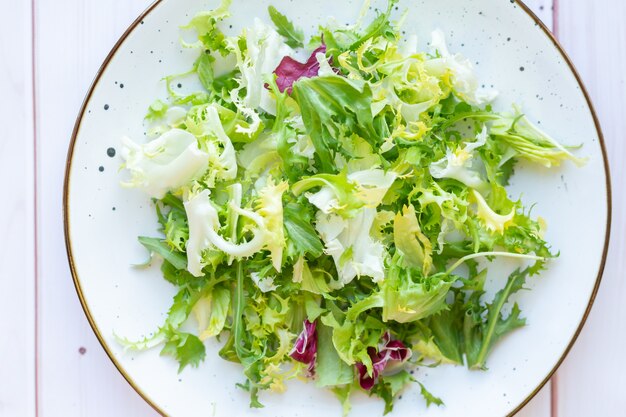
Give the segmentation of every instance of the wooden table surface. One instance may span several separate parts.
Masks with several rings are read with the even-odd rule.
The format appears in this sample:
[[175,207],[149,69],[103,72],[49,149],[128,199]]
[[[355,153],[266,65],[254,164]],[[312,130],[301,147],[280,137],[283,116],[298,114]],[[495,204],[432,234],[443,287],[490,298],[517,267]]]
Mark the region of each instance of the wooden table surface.
[[[76,114],[97,69],[116,40],[141,11],[147,7],[151,0],[0,0],[3,18],[0,29],[0,116],[4,132],[0,138],[0,174],[5,190],[0,208],[0,375],[0,417],[155,416],[155,412],[135,393],[113,366],[93,334],[79,304],[66,261],[62,222],[62,187],[66,154]],[[624,166],[626,158],[623,136],[626,129],[626,0],[534,0],[526,2],[555,33],[577,66],[595,104],[604,132],[612,169],[614,215],[611,247],[602,285],[590,317],[577,343],[554,378],[518,416],[525,417],[609,417],[626,415],[626,367],[623,353],[626,347],[625,222]],[[585,237],[580,236],[582,251]]]

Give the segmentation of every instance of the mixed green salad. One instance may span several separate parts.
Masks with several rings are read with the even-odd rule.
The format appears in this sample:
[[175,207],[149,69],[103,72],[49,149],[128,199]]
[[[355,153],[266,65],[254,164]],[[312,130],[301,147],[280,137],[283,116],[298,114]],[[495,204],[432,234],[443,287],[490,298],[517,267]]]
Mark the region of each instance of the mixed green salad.
[[[139,237],[140,243],[161,259],[163,277],[178,289],[164,324],[143,341],[119,340],[129,348],[141,350],[159,346],[184,367],[199,365],[206,356],[204,340],[215,337],[224,344],[218,354],[226,360],[240,363],[244,375],[239,387],[250,392],[250,407],[262,407],[260,391],[285,391],[287,379],[304,378],[335,393],[348,413],[350,393],[360,391],[383,398],[387,413],[404,387],[415,383],[428,404],[442,404],[411,372],[416,366],[461,365],[484,371],[489,353],[500,339],[526,323],[517,304],[506,307],[511,295],[522,289],[528,276],[536,275],[555,255],[543,238],[545,223],[520,201],[509,198],[506,188],[518,159],[550,167],[567,160],[580,164],[585,163],[527,119],[517,106],[506,113],[495,112],[490,104],[498,93],[482,89],[469,60],[448,50],[442,31],[434,31],[429,51],[418,51],[416,41],[401,37],[402,16],[395,22],[390,16],[398,1],[392,0],[367,23],[367,4],[358,22],[351,26],[329,23],[310,38],[272,6],[268,10],[273,26],[258,20],[235,37],[223,33],[231,0],[223,0],[218,9],[199,13],[184,28],[184,46],[198,50],[198,58],[189,73],[166,77],[169,98],[152,103],[146,118],[149,140],[141,145],[125,137],[123,154],[129,178],[122,185],[138,188],[154,199],[160,229],[157,237]],[[485,295],[486,263],[500,257],[519,258],[521,267],[507,277],[495,277],[501,288],[490,300]],[[203,88],[185,96],[173,86],[181,77],[195,77]],[[197,321],[198,331],[192,334],[181,329],[188,320]]]

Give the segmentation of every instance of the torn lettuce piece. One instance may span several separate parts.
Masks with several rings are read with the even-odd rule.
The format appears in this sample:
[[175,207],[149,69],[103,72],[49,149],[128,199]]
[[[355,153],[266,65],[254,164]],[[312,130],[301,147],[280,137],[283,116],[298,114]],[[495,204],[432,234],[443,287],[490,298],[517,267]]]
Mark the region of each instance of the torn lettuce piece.
[[399,323],[407,323],[417,321],[436,314],[447,308],[446,297],[456,279],[448,273],[439,273],[424,277],[421,270],[399,266],[400,256],[395,256],[384,280],[380,285],[380,290],[352,305],[347,314],[347,319],[354,322],[360,314],[374,308],[382,308],[382,318],[384,322],[392,320]]
[[225,327],[228,316],[231,299],[231,290],[221,287],[216,287],[208,294],[198,300],[192,310],[198,324],[199,338],[202,341],[220,334]]
[[384,280],[385,274],[384,262],[385,256],[385,249],[383,245],[371,237],[370,233],[376,214],[376,210],[372,208],[363,208],[355,216],[347,219],[335,214],[326,214],[320,211],[316,218],[316,228],[326,246],[325,252],[333,258],[338,274],[341,286],[348,284],[357,276],[369,276],[376,282]]
[[431,53],[436,57],[426,62],[426,68],[429,73],[438,77],[443,78],[448,72],[450,75],[452,88],[456,96],[469,104],[477,106],[483,106],[494,100],[498,96],[498,91],[479,88],[479,83],[474,71],[471,61],[459,54],[454,55],[450,53],[446,42],[445,35],[442,30],[434,30],[431,36]]
[[189,239],[187,243],[187,249],[188,271],[195,276],[202,276],[202,268],[207,264],[202,253],[208,249],[215,248],[238,259],[248,257],[261,250],[265,243],[266,232],[264,219],[256,213],[230,204],[229,209],[234,211],[253,222],[254,226],[252,230],[254,237],[249,241],[239,243],[231,241],[220,234],[221,225],[219,219],[218,213],[211,199],[209,190],[204,190],[198,193],[190,195],[184,203],[189,223]]
[[512,208],[510,213],[503,215],[497,213],[491,209],[481,194],[475,190],[472,190],[471,194],[471,200],[476,203],[476,215],[483,223],[488,230],[495,233],[503,234],[507,227],[513,224],[516,211],[515,207]]
[[371,232],[377,212],[376,207],[380,205],[386,193],[397,178],[397,174],[377,169],[372,169],[345,175],[331,176],[323,174],[301,181],[293,186],[292,191],[297,194],[308,188],[321,185],[322,187],[317,193],[308,195],[309,202],[319,209],[316,218],[316,228],[326,246],[325,252],[333,258],[337,269],[341,286],[346,285],[358,276],[370,276],[375,282],[384,279],[384,264],[385,252],[383,244],[372,237]]
[[276,290],[278,287],[274,282],[274,278],[270,276],[263,277],[257,272],[251,272],[250,277],[256,286],[261,292],[266,293]]
[[363,207],[375,208],[380,205],[386,193],[399,176],[391,171],[386,172],[381,169],[373,168],[348,174],[344,171],[336,175],[324,174],[319,174],[302,180],[293,185],[292,191],[296,196],[314,187],[321,187],[318,192],[306,195],[309,201],[325,214],[337,213],[349,218]]
[[215,51],[225,55],[230,54],[225,42],[225,37],[222,31],[218,27],[218,23],[229,17],[230,13],[229,9],[233,0],[222,0],[219,6],[212,10],[199,12],[193,17],[187,25],[180,27],[184,30],[194,30],[198,40],[194,42],[186,42],[181,37],[181,42],[184,47],[193,48],[202,48],[209,51]]
[[430,165],[430,174],[436,179],[449,178],[454,179],[462,183],[471,188],[478,189],[485,189],[486,183],[483,179],[478,168],[475,163],[480,163],[480,159],[475,157],[475,150],[485,145],[488,135],[487,127],[485,125],[481,132],[476,137],[476,141],[466,144],[463,148],[459,147],[454,151],[448,147],[445,157],[435,162]]
[[[268,113],[275,114],[276,104],[272,98],[269,90],[265,88],[266,76],[273,73],[276,68],[284,57],[293,55],[293,50],[283,40],[276,30],[255,18],[254,24],[251,28],[244,30],[241,38],[245,40],[246,50],[242,50],[237,41],[231,41],[230,45],[237,57],[237,66],[242,76],[237,79],[239,86],[231,92],[231,98],[244,114],[259,108]],[[239,95],[245,88],[245,96],[240,100]]]
[[288,95],[292,93],[294,83],[304,77],[309,78],[318,76],[320,69],[320,60],[318,60],[318,54],[324,55],[326,51],[326,46],[322,45],[314,51],[306,62],[302,63],[288,56],[284,57],[274,72],[276,75],[276,83],[281,93],[287,91]]
[[288,183],[284,181],[277,184],[270,178],[264,187],[260,190],[256,208],[257,212],[265,221],[265,225],[267,229],[265,246],[270,252],[273,266],[277,272],[281,272],[283,260],[283,251],[286,245],[284,230],[283,207],[283,194],[288,190]]
[[394,227],[393,231],[395,247],[403,255],[402,259],[405,265],[411,267],[422,268],[423,273],[426,277],[430,273],[432,266],[432,261],[433,251],[431,242],[421,231],[414,207],[412,205],[403,207],[402,212],[397,213],[394,220]]
[[513,114],[504,115],[492,122],[491,129],[491,134],[499,140],[506,142],[510,147],[514,149],[519,156],[532,162],[540,164],[548,168],[560,165],[562,161],[569,160],[578,166],[582,166],[586,163],[586,159],[574,156],[569,150],[535,125],[522,113],[518,107],[514,107]]
[[206,151],[201,149],[195,136],[188,132],[180,129],[172,129],[159,137],[143,145],[139,145],[127,137],[123,138],[122,156],[125,161],[124,168],[130,172],[131,176],[130,180],[122,182],[122,186],[139,188],[152,198],[162,199],[168,191],[176,191],[182,187],[188,185],[194,180],[202,177],[207,170],[210,156]]

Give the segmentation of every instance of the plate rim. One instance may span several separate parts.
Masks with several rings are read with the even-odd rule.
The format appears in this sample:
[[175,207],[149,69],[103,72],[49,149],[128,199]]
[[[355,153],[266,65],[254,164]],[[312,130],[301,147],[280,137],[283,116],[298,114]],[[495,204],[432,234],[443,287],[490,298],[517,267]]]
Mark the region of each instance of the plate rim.
[[[70,232],[69,194],[70,176],[76,142],[84,116],[92,95],[106,69],[124,42],[128,37],[157,6],[166,0],[154,0],[127,28],[116,42],[99,68],[82,103],[73,128],[66,158],[66,162],[63,187],[63,211],[64,237],[68,262],[75,289],[85,315],[101,346],[117,370],[142,399],[158,413],[162,416],[168,415],[156,402],[138,386],[113,354],[93,318],[89,307],[83,294],[79,276],[75,267]],[[610,241],[612,218],[612,190],[610,168],[603,132],[594,105],[583,81],[572,60],[557,38],[529,7],[521,0],[514,0],[515,4],[519,6],[536,24],[554,45],[571,71],[580,87],[591,114],[598,137],[602,155],[607,195],[607,209],[606,226],[603,251],[593,289],[582,318],[577,328],[559,359],[545,377],[525,399],[506,416],[512,417],[531,401],[553,376],[566,358],[579,337],[593,307],[604,274]]]

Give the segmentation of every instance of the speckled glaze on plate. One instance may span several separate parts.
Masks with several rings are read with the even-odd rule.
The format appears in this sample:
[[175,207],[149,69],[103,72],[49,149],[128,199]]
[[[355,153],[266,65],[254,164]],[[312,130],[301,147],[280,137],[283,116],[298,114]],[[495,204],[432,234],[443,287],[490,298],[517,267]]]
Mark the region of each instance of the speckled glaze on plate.
[[[406,34],[417,34],[424,47],[432,29],[439,27],[447,33],[451,49],[472,58],[482,82],[502,92],[495,106],[504,109],[511,102],[521,103],[525,112],[543,128],[567,144],[584,144],[582,152],[590,162],[580,170],[570,164],[551,170],[520,164],[510,189],[513,196],[523,195],[525,203],[537,203],[533,211],[548,220],[547,240],[562,253],[548,271],[528,284],[532,290],[516,296],[529,325],[499,343],[488,361],[488,372],[471,372],[461,367],[419,368],[414,375],[435,394],[443,398],[447,406],[426,408],[417,388],[408,389],[396,405],[392,416],[498,417],[514,413],[534,395],[556,369],[576,338],[593,301],[604,265],[610,221],[610,191],[608,170],[600,131],[584,89],[565,55],[525,6],[510,0],[401,0],[399,7],[408,11]],[[151,101],[165,95],[163,76],[188,70],[197,52],[179,47],[179,27],[199,10],[216,7],[218,0],[163,0],[150,7],[129,29],[104,63],[80,113],[69,152],[64,200],[66,235],[70,265],[82,305],[105,350],[131,385],[161,414],[175,416],[341,416],[340,406],[330,393],[301,381],[293,381],[285,394],[262,394],[263,410],[248,410],[248,394],[234,386],[244,379],[239,366],[219,359],[217,341],[207,342],[207,360],[198,368],[178,373],[175,361],[159,356],[158,349],[138,354],[125,352],[114,342],[113,333],[136,338],[160,326],[175,290],[161,278],[159,269],[137,270],[130,267],[147,256],[136,240],[137,235],[154,235],[157,225],[151,202],[138,191],[120,188],[120,139],[124,134],[137,139],[144,134],[142,119]],[[234,34],[258,17],[268,22],[267,5],[272,4],[310,32],[329,16],[348,22],[354,21],[361,6],[361,0],[300,2],[281,0],[234,0],[227,33]],[[353,416],[382,415],[383,403],[359,394],[353,398]],[[515,264],[502,264],[492,270],[489,286],[493,292],[499,276]],[[183,82],[175,87],[185,90],[193,87]]]

